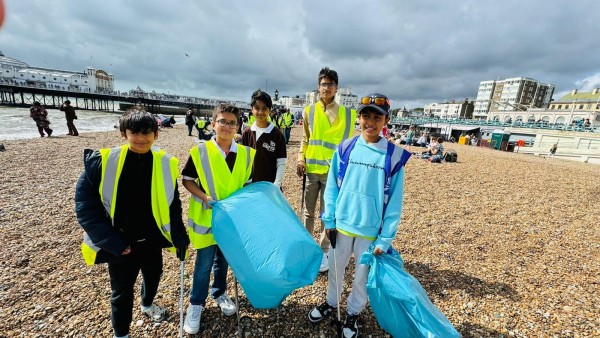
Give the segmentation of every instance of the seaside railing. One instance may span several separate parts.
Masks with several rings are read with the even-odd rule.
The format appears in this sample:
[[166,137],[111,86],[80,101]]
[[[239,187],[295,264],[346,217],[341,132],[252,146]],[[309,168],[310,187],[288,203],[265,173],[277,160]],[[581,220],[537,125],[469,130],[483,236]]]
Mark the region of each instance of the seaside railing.
[[426,124],[432,125],[433,124],[467,125],[490,126],[520,128],[566,131],[575,131],[596,133],[600,133],[600,125],[570,124],[539,122],[524,122],[520,121],[512,122],[507,122],[483,120],[457,119],[446,119],[424,118],[392,118],[389,124],[396,124],[422,126]]

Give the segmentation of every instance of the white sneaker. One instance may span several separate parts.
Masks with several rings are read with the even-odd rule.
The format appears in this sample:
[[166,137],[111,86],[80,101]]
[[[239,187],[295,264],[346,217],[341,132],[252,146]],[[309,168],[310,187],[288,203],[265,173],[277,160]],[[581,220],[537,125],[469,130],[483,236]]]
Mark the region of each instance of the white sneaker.
[[219,306],[223,314],[227,316],[230,316],[236,313],[237,308],[236,306],[227,294],[224,293],[216,299],[215,300]]
[[327,253],[324,253],[322,259],[319,270],[319,272],[324,272],[329,270],[328,255]]
[[201,314],[204,309],[204,307],[200,305],[194,305],[190,304],[187,310],[186,317],[184,323],[184,331],[189,334],[196,334],[200,328]]
[[153,303],[150,307],[146,307],[142,306],[141,308],[142,312],[143,313],[152,319],[153,321],[158,322],[162,321],[166,319],[166,309],[159,306]]

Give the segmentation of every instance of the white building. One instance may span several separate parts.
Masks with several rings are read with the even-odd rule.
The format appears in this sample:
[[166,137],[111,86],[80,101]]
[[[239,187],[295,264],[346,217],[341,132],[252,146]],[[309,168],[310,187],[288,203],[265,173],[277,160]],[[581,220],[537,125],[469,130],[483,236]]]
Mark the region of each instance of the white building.
[[[335,95],[334,100],[339,104],[353,109],[357,109],[359,104],[359,97],[355,94],[352,93],[350,88],[339,88]],[[311,105],[315,103],[319,100],[319,94],[317,90],[306,92],[306,96],[305,103],[307,105]]]
[[59,70],[47,68],[32,67],[21,61],[5,56],[0,50],[0,83],[4,84],[69,91],[97,93],[110,93],[114,92],[114,76],[102,70],[96,70],[90,66],[83,72],[79,72]]
[[464,101],[456,102],[456,101],[440,103],[433,103],[429,104],[424,107],[424,115],[430,117],[436,117],[442,119],[470,118],[471,118],[473,103],[466,100]]
[[541,83],[533,79],[521,77],[509,78],[503,80],[493,81],[484,81],[480,82],[477,96],[475,104],[473,117],[477,119],[488,119],[490,111],[512,111],[525,110],[528,108],[547,108],[552,98],[555,87],[554,85]]
[[356,109],[358,108],[359,102],[359,97],[351,92],[351,88],[341,88],[336,92],[335,97],[336,102],[341,105],[349,108]]

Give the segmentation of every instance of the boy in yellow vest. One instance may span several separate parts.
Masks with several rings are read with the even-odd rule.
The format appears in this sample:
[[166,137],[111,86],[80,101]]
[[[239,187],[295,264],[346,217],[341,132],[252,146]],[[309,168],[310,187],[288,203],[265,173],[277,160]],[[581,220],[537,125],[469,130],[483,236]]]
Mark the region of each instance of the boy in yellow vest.
[[[306,174],[306,184],[304,196],[305,206],[304,213],[304,224],[308,232],[312,235],[314,230],[314,224],[318,215],[315,214],[317,201],[320,200],[319,215],[323,210],[323,195],[327,182],[329,167],[333,154],[339,143],[353,136],[356,114],[355,110],[340,105],[334,101],[338,86],[338,73],[326,67],[320,70],[318,79],[319,101],[313,105],[307,106],[303,112],[304,131],[297,164],[297,176],[302,177]],[[328,254],[330,243],[325,234],[323,222],[321,222],[323,230],[320,235],[320,245],[324,253],[319,272],[328,271]]]
[[132,318],[134,287],[138,274],[142,271],[141,311],[155,321],[163,321],[166,317],[166,310],[153,303],[162,273],[162,248],[175,246],[180,261],[184,259],[189,242],[182,219],[182,209],[176,182],[178,175],[178,160],[152,145],[158,137],[157,121],[140,107],[133,107],[119,119],[121,136],[128,141],[126,145],[98,151],[84,150],[84,161],[85,169],[77,183],[75,201],[78,221],[85,231],[82,252],[87,265],[107,262],[112,292],[111,297],[112,314],[111,319],[115,337],[129,337],[129,328]]
[[190,150],[190,155],[182,173],[184,186],[191,194],[188,216],[188,224],[190,240],[197,254],[195,263],[193,281],[189,304],[184,324],[184,330],[189,334],[196,334],[200,328],[201,314],[204,309],[209,287],[210,273],[212,268],[214,278],[211,290],[211,295],[226,316],[231,316],[238,310],[226,292],[226,281],[228,264],[213,237],[211,226],[212,215],[211,204],[215,201],[225,199],[251,181],[251,176],[255,150],[236,143],[234,139],[239,121],[240,113],[238,108],[229,104],[219,104],[213,112],[212,126],[216,134],[210,141],[200,143]]

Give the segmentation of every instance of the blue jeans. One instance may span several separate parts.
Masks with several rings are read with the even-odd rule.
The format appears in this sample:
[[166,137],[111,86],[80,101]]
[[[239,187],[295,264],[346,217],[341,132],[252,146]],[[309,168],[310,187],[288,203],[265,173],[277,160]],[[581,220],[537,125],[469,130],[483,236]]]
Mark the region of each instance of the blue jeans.
[[213,299],[217,298],[226,292],[226,283],[228,264],[220,249],[216,244],[208,247],[196,250],[197,253],[195,263],[192,288],[189,302],[193,305],[200,305],[205,306],[210,279],[210,273],[212,268],[214,278],[211,290],[211,295]]
[[284,140],[286,144],[288,144],[290,139],[291,129],[292,128],[288,127],[284,129]]

